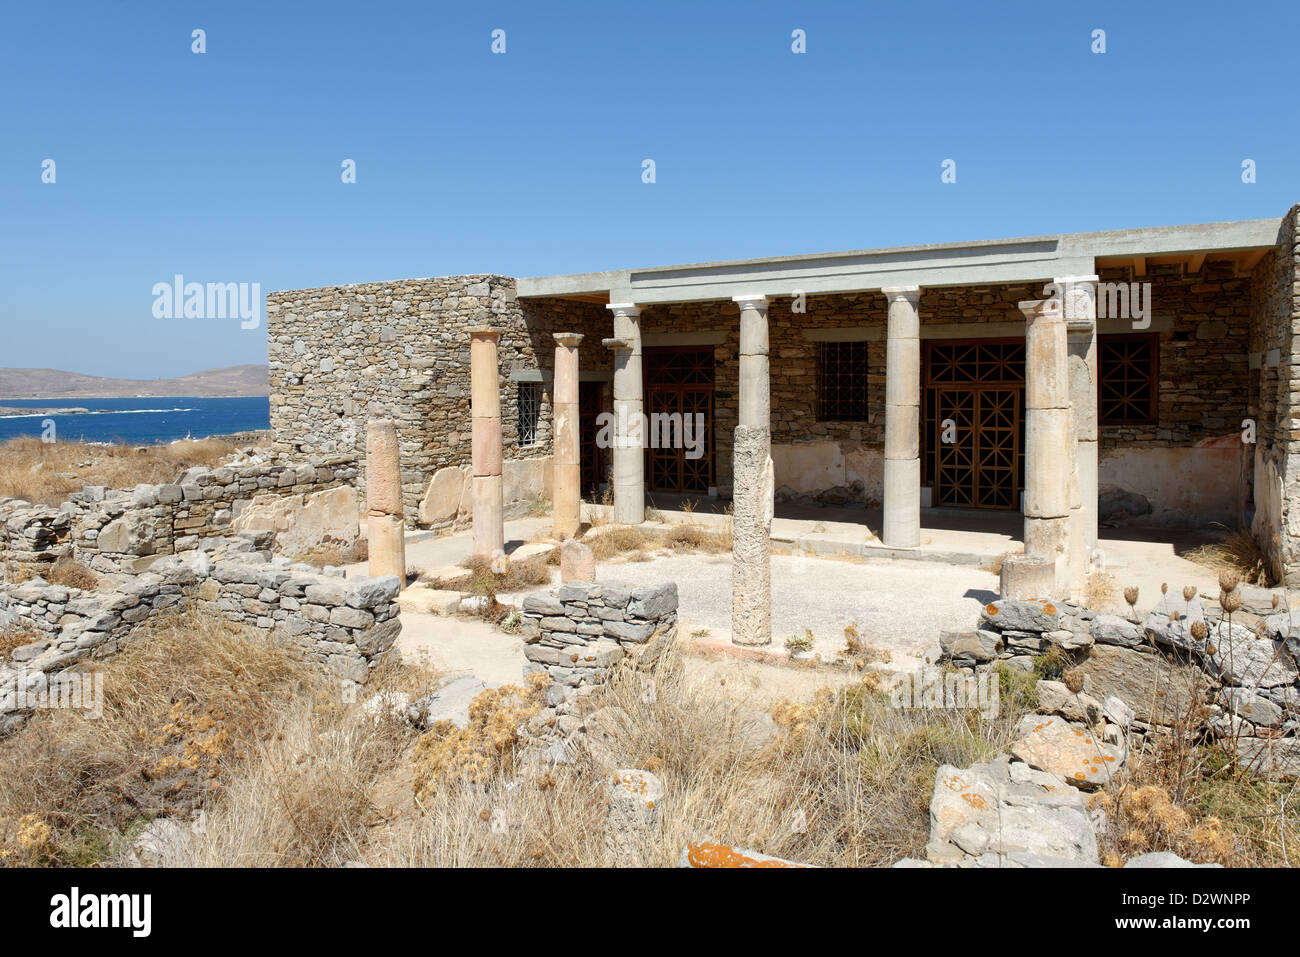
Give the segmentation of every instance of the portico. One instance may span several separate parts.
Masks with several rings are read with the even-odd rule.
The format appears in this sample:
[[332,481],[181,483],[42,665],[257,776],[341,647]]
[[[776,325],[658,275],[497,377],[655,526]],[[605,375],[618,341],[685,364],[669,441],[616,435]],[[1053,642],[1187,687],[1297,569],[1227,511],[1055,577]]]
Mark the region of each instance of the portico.
[[[613,313],[614,406],[639,413],[657,383],[643,377],[645,350],[693,350],[710,361],[716,381],[710,413],[715,482],[707,491],[734,502],[736,617],[759,620],[769,585],[765,550],[775,503],[810,501],[863,506],[868,545],[903,555],[926,544],[922,508],[1015,509],[1023,515],[1023,556],[1006,564],[1005,590],[1054,599],[1082,595],[1098,559],[1099,491],[1107,485],[1101,443],[1099,332],[1132,351],[1148,327],[1173,341],[1204,338],[1210,328],[1160,310],[1161,291],[1226,290],[1225,276],[1246,272],[1278,238],[1277,220],[1243,222],[806,256],[519,280],[520,296],[587,297]],[[616,522],[642,520],[646,496],[680,492],[647,478],[644,453],[615,447],[612,489]],[[1098,284],[1114,278],[1155,284],[1156,315],[1098,315]],[[1113,386],[1139,399],[1150,381]],[[737,641],[769,640],[739,625]],[[1167,486],[1172,501],[1198,497]],[[876,504],[881,509],[877,528],[866,517]],[[1245,358],[1247,342],[1229,347]]]

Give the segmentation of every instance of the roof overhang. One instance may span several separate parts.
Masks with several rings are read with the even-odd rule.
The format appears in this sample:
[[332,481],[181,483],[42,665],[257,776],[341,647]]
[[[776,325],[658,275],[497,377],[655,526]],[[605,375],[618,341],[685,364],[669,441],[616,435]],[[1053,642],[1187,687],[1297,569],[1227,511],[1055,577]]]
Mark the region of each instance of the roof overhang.
[[634,302],[640,304],[731,299],[735,295],[789,296],[798,293],[850,293],[896,286],[942,287],[1047,280],[1057,277],[1092,274],[1100,266],[1132,263],[1138,272],[1149,261],[1185,261],[1199,266],[1208,258],[1230,257],[1240,266],[1251,265],[1277,244],[1281,218],[1151,228],[806,255],[519,279],[517,289],[520,298],[561,297],[596,302]]

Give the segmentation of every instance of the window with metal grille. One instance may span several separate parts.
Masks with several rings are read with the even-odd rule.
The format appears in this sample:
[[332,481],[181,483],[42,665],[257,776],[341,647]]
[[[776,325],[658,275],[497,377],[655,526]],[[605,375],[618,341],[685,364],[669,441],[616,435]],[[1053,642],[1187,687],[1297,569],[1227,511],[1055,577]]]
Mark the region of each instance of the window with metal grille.
[[1158,374],[1159,334],[1098,335],[1098,412],[1101,423],[1125,425],[1156,423],[1158,415]]
[[821,342],[818,354],[818,376],[817,417],[819,421],[865,421],[868,417],[868,381],[867,368],[868,362],[867,343],[863,341],[846,342]]
[[517,399],[517,443],[520,447],[535,445],[538,441],[538,428],[541,404],[541,386],[537,383],[519,383]]

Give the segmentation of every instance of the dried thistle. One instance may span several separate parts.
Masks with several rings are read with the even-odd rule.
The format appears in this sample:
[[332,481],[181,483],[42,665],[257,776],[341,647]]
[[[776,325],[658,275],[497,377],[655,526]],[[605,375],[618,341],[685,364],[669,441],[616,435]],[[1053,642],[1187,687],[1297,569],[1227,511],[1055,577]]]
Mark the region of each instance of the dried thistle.
[[1131,607],[1135,608],[1139,593],[1139,589],[1135,586],[1129,586],[1124,589],[1124,597],[1126,601]]
[[1084,676],[1081,670],[1077,668],[1072,668],[1065,671],[1063,675],[1064,682],[1067,688],[1071,693],[1076,694],[1080,693],[1084,687]]
[[1168,590],[1168,586],[1167,582],[1162,582],[1161,587],[1161,591],[1162,595],[1167,594]]
[[1182,593],[1185,601],[1190,602],[1196,597],[1197,591],[1195,586],[1187,585],[1189,586],[1184,586]]
[[1278,607],[1279,603],[1280,596],[1278,594],[1274,593],[1272,597],[1272,608],[1276,609]]
[[1196,620],[1191,624],[1190,629],[1191,636],[1198,641],[1204,640],[1208,634],[1208,627],[1204,620]]
[[1239,575],[1229,570],[1221,570],[1218,576],[1218,582],[1222,591],[1227,592],[1231,592],[1236,588],[1240,581]]
[[1239,592],[1234,590],[1220,595],[1220,604],[1224,611],[1230,614],[1235,612],[1241,608],[1242,602]]

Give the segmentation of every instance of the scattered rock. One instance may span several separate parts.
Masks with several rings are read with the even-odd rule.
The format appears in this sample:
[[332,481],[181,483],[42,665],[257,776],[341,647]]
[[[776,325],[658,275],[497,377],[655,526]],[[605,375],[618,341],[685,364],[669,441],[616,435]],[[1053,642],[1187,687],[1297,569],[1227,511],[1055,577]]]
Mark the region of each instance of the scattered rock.
[[1022,600],[999,600],[986,605],[981,612],[981,620],[1001,632],[1009,630],[1040,633],[1053,632],[1061,629],[1061,613],[1056,604],[1046,601]]
[[1075,726],[1059,717],[1029,715],[1022,721],[1019,739],[1011,746],[1011,754],[1032,767],[1056,775],[1076,787],[1091,790],[1106,784],[1118,776],[1124,761],[1123,751],[1103,741],[1089,730]]
[[411,703],[406,712],[408,720],[420,728],[427,730],[442,720],[450,721],[458,728],[465,728],[469,722],[469,707],[474,698],[486,689],[486,684],[473,675],[457,675],[445,678],[435,691]]

